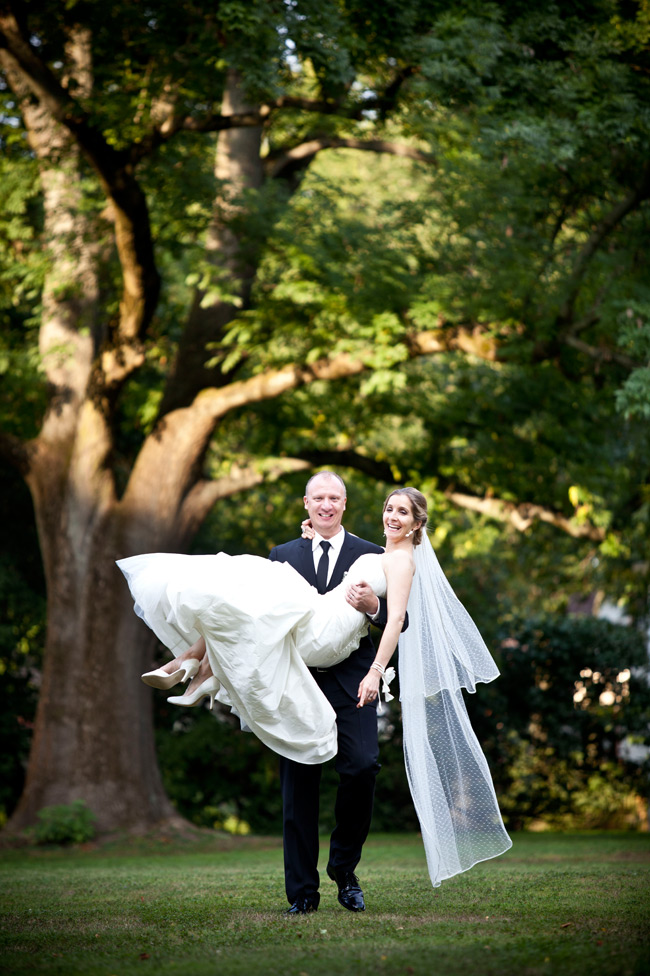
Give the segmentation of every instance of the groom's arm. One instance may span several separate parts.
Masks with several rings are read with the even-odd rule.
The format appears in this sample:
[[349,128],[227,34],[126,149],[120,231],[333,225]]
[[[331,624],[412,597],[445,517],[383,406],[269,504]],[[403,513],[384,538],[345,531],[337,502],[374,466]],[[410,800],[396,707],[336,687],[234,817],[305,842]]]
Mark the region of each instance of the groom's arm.
[[268,559],[272,561],[287,562],[292,563],[292,555],[290,543],[285,543],[273,547],[268,554]]
[[[377,596],[369,585],[363,581],[348,588],[346,599],[351,606],[368,616],[372,623],[382,629],[387,625],[387,600]],[[408,614],[406,612],[402,632],[408,628],[409,622]]]

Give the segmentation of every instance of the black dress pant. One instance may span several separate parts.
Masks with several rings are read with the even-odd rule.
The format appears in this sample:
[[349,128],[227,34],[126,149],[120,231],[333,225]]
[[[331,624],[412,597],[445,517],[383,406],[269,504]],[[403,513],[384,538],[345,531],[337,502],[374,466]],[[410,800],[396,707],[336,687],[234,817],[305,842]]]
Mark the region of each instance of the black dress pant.
[[[379,770],[376,708],[367,705],[359,709],[356,701],[342,687],[332,672],[316,672],[314,676],[336,712],[338,747],[335,766],[340,778],[335,807],[335,827],[330,840],[329,863],[333,868],[355,871],[371,824],[376,774]],[[319,801],[322,764],[302,764],[282,757],[280,766],[284,822],[283,826],[286,893],[290,904],[305,896],[318,903]]]

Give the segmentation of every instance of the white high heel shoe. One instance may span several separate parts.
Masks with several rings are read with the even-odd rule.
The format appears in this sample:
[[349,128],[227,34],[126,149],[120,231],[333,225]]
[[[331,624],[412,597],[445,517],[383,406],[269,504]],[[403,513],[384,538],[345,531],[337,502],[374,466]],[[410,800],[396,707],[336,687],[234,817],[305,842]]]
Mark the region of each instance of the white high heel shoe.
[[189,658],[182,662],[177,670],[171,673],[164,670],[164,668],[159,668],[141,675],[141,680],[150,687],[163,690],[169,690],[177,684],[188,680],[194,677],[198,671],[200,662],[194,658]]
[[210,700],[210,709],[213,709],[215,697],[221,686],[217,678],[212,675],[206,679],[191,693],[186,692],[184,695],[171,697],[167,699],[168,703],[176,705],[181,705],[191,707],[199,704],[203,697],[209,696]]

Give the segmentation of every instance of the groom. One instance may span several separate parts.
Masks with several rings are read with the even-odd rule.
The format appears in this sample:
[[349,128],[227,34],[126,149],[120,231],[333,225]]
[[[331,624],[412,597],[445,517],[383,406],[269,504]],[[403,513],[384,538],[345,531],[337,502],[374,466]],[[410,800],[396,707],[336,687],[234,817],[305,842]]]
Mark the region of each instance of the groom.
[[[327,669],[311,668],[312,675],[336,712],[338,747],[335,766],[340,778],[335,807],[336,825],[331,837],[327,875],[337,883],[339,903],[352,912],[365,911],[364,897],[355,872],[371,822],[376,774],[379,770],[376,701],[358,708],[358,686],[374,660],[375,649],[367,633],[356,651],[336,666]],[[274,548],[268,558],[289,563],[310,583],[323,593],[337,586],[354,561],[364,552],[382,553],[381,547],[345,532],[341,523],[346,504],[346,490],[342,479],[332,472],[324,471],[313,476],[307,483],[304,504],[315,533],[313,540],[301,538]],[[291,905],[286,914],[302,914],[317,910],[320,901],[318,864],[319,842],[319,801],[321,764],[302,764],[282,757],[280,768],[283,803],[283,833],[286,894]],[[347,601],[382,627],[386,622],[386,601],[379,599],[368,585],[362,583],[349,588]]]

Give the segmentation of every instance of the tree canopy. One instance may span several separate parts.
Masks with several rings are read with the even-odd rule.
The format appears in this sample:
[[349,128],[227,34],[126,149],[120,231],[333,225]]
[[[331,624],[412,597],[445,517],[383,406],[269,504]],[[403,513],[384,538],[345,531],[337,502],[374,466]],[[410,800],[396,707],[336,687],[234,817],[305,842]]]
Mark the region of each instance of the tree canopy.
[[[133,551],[189,547],[206,524],[222,544],[259,551],[295,532],[297,510],[283,511],[306,471],[322,464],[350,472],[352,489],[367,506],[357,520],[366,535],[385,485],[409,480],[424,489],[433,508],[436,546],[468,567],[467,592],[481,579],[488,628],[508,617],[512,603],[561,607],[572,593],[600,589],[645,613],[650,562],[647,541],[650,391],[647,255],[650,185],[649,12],[647,2],[485,3],[264,0],[210,3],[45,3],[0,4],[1,111],[0,450],[24,477],[32,493],[48,591],[48,629],[42,690],[26,789],[15,823],[30,822],[39,806],[79,794],[99,809],[106,825],[171,816],[157,775],[146,692],[121,690],[123,676],[135,682],[152,647],[136,628],[112,560]],[[115,727],[140,729],[135,751],[123,731],[110,760],[99,761],[88,736],[108,742]],[[78,757],[76,774],[63,788],[63,769],[72,749]],[[78,703],[75,672],[88,677],[88,701]],[[130,767],[149,770],[136,786]]]

